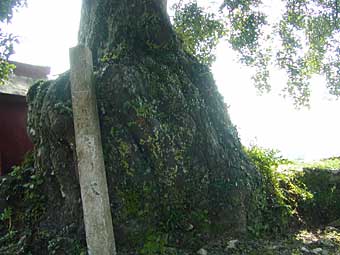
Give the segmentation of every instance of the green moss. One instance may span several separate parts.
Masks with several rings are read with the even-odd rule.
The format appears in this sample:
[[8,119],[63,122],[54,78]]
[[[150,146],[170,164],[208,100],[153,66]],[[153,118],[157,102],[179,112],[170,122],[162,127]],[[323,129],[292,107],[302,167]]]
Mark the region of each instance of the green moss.
[[55,110],[59,113],[61,114],[68,115],[68,116],[73,118],[73,114],[71,101],[70,100],[65,103],[64,102],[60,102],[54,105],[54,110]]

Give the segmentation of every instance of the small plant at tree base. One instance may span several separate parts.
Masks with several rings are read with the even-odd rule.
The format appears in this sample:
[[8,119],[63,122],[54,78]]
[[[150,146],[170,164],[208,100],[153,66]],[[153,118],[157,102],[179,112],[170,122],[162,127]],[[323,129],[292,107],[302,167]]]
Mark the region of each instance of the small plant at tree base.
[[147,234],[146,240],[140,252],[141,255],[160,255],[165,254],[165,249],[167,242],[165,235],[163,234],[151,232]]
[[8,230],[10,230],[12,226],[12,208],[8,207],[9,208],[5,208],[3,212],[0,215],[0,221],[1,221],[6,224],[8,225]]

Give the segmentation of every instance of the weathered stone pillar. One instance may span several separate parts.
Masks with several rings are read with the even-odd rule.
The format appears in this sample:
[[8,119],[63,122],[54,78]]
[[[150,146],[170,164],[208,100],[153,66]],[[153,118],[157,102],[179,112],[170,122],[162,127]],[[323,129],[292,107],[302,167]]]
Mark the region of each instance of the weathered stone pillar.
[[91,51],[86,46],[78,46],[70,50],[71,80],[72,106],[73,110],[78,167],[85,226],[88,251],[89,255],[115,255],[116,253],[109,199],[106,176],[103,156],[99,122],[94,85],[93,84],[93,68]]

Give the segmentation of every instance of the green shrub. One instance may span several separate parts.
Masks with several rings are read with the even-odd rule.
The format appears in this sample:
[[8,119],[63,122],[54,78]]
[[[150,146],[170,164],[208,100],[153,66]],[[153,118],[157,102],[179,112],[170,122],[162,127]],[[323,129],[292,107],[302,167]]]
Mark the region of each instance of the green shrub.
[[[49,254],[63,254],[78,255],[85,254],[85,245],[78,240],[74,240],[64,236],[60,236],[55,233],[51,233],[47,231],[39,229],[39,225],[41,221],[46,215],[45,210],[46,202],[46,198],[43,191],[45,173],[34,168],[34,159],[32,153],[28,153],[22,165],[13,167],[11,172],[7,175],[0,178],[0,254],[6,254],[10,255],[15,254],[21,255],[40,254],[42,250],[46,248]],[[35,246],[31,246],[34,241]]]
[[301,213],[308,224],[314,226],[327,224],[338,219],[340,214],[340,174],[335,174],[333,170],[318,169],[312,168],[310,169],[304,169],[303,173],[300,178],[303,183],[307,186],[309,191],[313,194],[313,199],[304,201],[300,204],[300,209]]
[[13,254],[25,254],[25,243],[32,231],[33,226],[38,222],[43,212],[43,203],[44,197],[40,189],[42,183],[42,179],[35,171],[33,165],[33,156],[30,152],[26,157],[22,165],[13,167],[11,172],[7,175],[0,178],[0,198],[1,202],[0,209],[0,233],[2,237],[0,240],[0,253],[5,254],[13,252]]
[[317,169],[322,170],[320,169],[331,170],[340,170],[340,157],[332,157],[334,158],[329,158],[314,162],[310,163],[306,163],[301,166],[306,169]]
[[266,196],[265,204],[260,207],[263,217],[263,223],[256,227],[256,229],[252,232],[260,232],[268,234],[277,234],[284,233],[287,229],[295,224],[300,222],[299,210],[298,208],[301,203],[312,198],[312,194],[306,189],[306,187],[300,178],[300,173],[293,171],[279,171],[279,167],[292,163],[292,162],[282,158],[276,150],[262,148],[258,146],[253,146],[244,149],[258,170],[262,174],[263,186],[262,192],[264,192]]
[[338,219],[340,214],[340,158],[337,157],[318,161],[319,162],[308,163],[294,162],[283,159],[277,151],[263,148],[257,146],[253,146],[245,150],[253,163],[262,174],[263,182],[263,191],[266,196],[265,205],[261,206],[264,223],[256,227],[252,232],[260,232],[279,233],[283,231],[288,227],[292,227],[296,224],[306,224],[310,226],[316,226],[328,224]]
[[289,216],[291,215],[291,209],[288,204],[285,203],[285,198],[283,193],[279,185],[279,181],[277,171],[278,166],[279,166],[283,159],[279,157],[277,151],[265,149],[257,146],[253,146],[245,149],[249,157],[256,167],[261,173],[263,178],[263,188],[262,192],[264,192],[266,199],[264,202],[265,204],[261,206],[263,218],[263,223],[259,225],[252,231],[259,232],[274,234],[282,232],[287,225]]
[[[317,226],[327,224],[338,219],[340,214],[340,172],[338,171],[340,168],[340,158],[338,157],[331,158],[309,163],[302,163],[296,162],[290,165],[284,176],[291,179],[295,183],[299,183],[298,187],[302,187],[307,193],[299,199],[295,201],[294,206],[298,214],[304,222],[311,226]],[[285,190],[290,192],[295,189],[291,187],[285,187]]]

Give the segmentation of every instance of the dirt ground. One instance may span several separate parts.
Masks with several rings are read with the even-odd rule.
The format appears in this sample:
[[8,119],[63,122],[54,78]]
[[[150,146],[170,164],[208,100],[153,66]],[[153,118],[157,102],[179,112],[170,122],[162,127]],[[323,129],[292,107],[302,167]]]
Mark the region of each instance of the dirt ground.
[[258,240],[241,240],[236,239],[232,240],[219,241],[202,248],[194,254],[203,255],[226,255],[230,254],[237,255],[245,254],[254,255],[304,255],[310,254],[331,255],[340,255],[340,229],[332,227],[327,227],[323,229],[305,230],[301,230],[289,236],[275,240],[258,239]]

